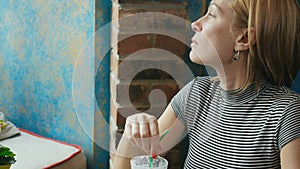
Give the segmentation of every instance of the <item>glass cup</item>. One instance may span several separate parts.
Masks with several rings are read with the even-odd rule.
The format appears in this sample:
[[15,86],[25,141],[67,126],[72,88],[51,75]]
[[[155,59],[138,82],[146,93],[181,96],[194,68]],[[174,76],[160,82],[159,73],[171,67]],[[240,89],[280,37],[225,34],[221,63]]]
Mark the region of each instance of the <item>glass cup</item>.
[[165,158],[158,156],[154,159],[153,160],[152,167],[150,164],[150,159],[149,161],[150,156],[144,155],[140,155],[142,156],[137,156],[133,158],[130,160],[131,168],[132,169],[167,169],[168,166],[168,162]]

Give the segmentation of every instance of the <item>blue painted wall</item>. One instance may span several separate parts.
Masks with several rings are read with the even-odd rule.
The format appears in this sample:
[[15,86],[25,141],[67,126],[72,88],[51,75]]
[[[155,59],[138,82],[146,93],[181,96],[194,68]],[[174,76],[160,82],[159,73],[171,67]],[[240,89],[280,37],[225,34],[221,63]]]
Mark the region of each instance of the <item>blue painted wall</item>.
[[[89,136],[93,135],[94,105],[94,75],[90,73],[85,75],[86,84],[82,87],[87,88],[87,99],[84,104],[80,105],[81,109],[85,109],[85,119],[80,119],[82,123],[88,124],[84,130],[77,117],[72,98],[72,78],[75,67],[76,60],[87,39],[94,34],[95,28],[94,0],[78,1],[80,0],[53,0],[49,1],[45,0],[0,0],[0,42],[1,46],[0,51],[0,110],[6,113],[9,119],[18,127],[30,130],[44,136],[80,145],[84,150],[90,166],[93,161],[93,141]],[[94,59],[87,60],[84,68],[87,71],[93,72]]]

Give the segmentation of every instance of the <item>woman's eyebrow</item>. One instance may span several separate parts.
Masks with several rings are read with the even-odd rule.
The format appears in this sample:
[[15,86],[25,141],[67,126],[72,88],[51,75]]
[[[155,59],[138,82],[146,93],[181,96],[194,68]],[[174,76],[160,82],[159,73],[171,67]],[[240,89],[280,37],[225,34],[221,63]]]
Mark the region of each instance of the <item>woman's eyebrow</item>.
[[215,6],[216,8],[222,12],[224,12],[220,7],[219,5],[211,1],[209,5],[209,8],[211,6]]

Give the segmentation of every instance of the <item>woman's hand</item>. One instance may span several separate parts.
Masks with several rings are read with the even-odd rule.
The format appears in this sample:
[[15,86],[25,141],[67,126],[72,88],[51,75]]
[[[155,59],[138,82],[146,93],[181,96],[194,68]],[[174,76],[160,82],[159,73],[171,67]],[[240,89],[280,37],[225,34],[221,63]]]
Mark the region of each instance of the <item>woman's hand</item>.
[[[112,160],[114,169],[130,169],[130,159],[135,156],[140,155],[146,152],[149,155],[156,154],[160,154],[170,149],[180,141],[183,137],[185,133],[185,126],[181,121],[177,119],[173,110],[170,104],[166,109],[164,113],[160,117],[158,121],[154,116],[145,113],[137,114],[127,117],[124,133],[120,141],[115,155]],[[168,129],[169,133],[160,143],[159,133],[165,131]]]
[[140,113],[138,114],[132,115],[128,117],[127,116],[125,127],[125,133],[130,143],[139,148],[143,151],[148,154],[158,154],[160,150],[160,146],[159,131],[158,122],[156,117],[145,113]]

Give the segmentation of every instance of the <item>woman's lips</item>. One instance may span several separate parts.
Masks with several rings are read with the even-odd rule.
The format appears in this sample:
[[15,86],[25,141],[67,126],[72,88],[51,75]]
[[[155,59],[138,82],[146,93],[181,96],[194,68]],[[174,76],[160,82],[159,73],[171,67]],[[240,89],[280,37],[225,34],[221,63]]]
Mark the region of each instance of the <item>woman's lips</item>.
[[193,38],[192,41],[191,46],[193,45],[197,46],[195,45],[198,45],[197,40],[196,42]]

